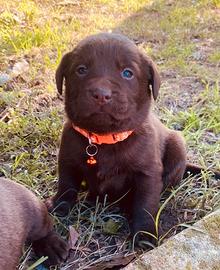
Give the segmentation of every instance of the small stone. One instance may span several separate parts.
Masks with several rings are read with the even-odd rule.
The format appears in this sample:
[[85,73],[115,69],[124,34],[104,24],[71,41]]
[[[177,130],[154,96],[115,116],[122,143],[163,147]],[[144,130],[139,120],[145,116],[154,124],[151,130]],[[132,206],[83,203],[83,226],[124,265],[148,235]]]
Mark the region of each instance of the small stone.
[[19,75],[28,71],[29,69],[29,63],[25,60],[20,60],[22,61],[18,62],[13,66],[12,71],[12,75],[13,77],[17,77]]
[[10,79],[10,76],[8,74],[4,73],[0,74],[0,87],[7,83]]
[[192,55],[193,58],[198,61],[201,60],[205,59],[205,57],[204,53],[200,52],[202,51],[196,51],[198,52],[194,52]]

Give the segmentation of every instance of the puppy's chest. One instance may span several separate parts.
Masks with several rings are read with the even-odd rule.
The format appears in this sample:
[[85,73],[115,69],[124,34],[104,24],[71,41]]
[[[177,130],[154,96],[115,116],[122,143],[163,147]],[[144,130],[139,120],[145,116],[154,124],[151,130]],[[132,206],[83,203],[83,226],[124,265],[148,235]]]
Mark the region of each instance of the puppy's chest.
[[126,160],[123,162],[115,156],[112,152],[101,151],[95,158],[97,163],[93,165],[87,165],[86,173],[85,177],[89,185],[89,189],[92,190],[98,194],[103,194],[107,193],[108,194],[112,193],[119,192],[124,189],[125,184],[128,178],[129,173],[129,169],[126,165]]

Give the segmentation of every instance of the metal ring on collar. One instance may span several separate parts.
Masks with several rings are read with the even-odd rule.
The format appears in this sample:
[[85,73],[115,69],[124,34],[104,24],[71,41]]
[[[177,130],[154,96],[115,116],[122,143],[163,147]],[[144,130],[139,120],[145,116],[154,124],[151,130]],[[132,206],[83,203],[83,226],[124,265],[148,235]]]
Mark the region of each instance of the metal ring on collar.
[[88,156],[92,156],[91,157],[96,155],[98,152],[98,147],[94,144],[89,144],[86,148],[86,152]]

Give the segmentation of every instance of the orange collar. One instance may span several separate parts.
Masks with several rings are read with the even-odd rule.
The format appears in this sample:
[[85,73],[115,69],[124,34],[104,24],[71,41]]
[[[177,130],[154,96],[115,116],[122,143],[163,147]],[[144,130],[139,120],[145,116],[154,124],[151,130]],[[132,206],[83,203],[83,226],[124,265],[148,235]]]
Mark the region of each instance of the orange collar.
[[113,133],[106,135],[101,135],[94,133],[89,132],[86,130],[78,127],[73,124],[72,123],[72,127],[81,134],[87,138],[88,138],[90,143],[95,144],[114,144],[118,142],[122,141],[128,138],[133,132],[133,130],[119,133]]

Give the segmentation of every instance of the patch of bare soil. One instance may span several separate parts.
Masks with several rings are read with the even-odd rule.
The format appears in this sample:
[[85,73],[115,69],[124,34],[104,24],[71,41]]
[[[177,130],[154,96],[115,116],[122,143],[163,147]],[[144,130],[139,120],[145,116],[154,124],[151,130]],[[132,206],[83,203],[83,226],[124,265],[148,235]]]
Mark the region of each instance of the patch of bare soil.
[[180,76],[176,73],[171,71],[168,71],[161,74],[162,76],[162,84],[160,94],[160,98],[156,105],[158,108],[163,107],[173,112],[174,113],[176,113],[181,110],[186,110],[190,107],[195,103],[195,97],[199,95],[200,92],[204,89],[204,85],[195,77],[184,77]]

